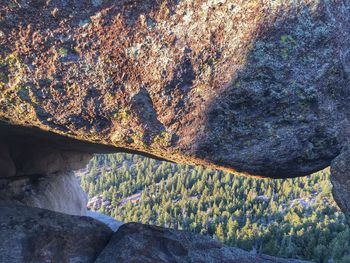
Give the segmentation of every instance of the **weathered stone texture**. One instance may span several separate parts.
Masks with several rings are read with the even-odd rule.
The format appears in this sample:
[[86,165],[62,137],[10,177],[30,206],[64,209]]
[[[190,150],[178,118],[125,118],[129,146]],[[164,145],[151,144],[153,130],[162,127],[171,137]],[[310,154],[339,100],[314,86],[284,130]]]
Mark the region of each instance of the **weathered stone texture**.
[[27,206],[17,206],[0,202],[0,262],[4,263],[43,262],[71,262],[92,263],[107,244],[113,232],[105,225],[91,218],[66,215],[42,209],[26,207]]
[[183,0],[141,1],[131,0],[111,1],[52,0],[48,1],[29,0],[13,1],[3,0],[0,5],[0,118],[10,123],[37,127],[88,141],[115,146],[124,150],[139,151],[174,161],[208,165],[269,177],[289,177],[305,175],[328,166],[333,158],[338,155],[346,138],[350,135],[349,114],[350,2],[341,0],[262,0]]
[[53,145],[47,145],[43,139],[33,143],[31,138],[27,138],[26,144],[21,141],[24,137],[18,137],[13,141],[8,137],[0,137],[0,200],[13,202],[39,208],[43,208],[59,212],[76,215],[86,215],[87,196],[80,186],[79,182],[73,172],[75,170],[84,168],[92,157],[90,153],[70,151],[57,148]]
[[26,176],[14,179],[0,179],[0,200],[21,204],[33,207],[41,208],[72,215],[86,215],[86,205],[88,200],[86,194],[80,186],[80,184],[76,176],[72,171],[68,173],[40,176]]
[[345,215],[350,224],[350,150],[347,146],[342,152],[332,163],[331,168],[331,176],[330,178],[333,186],[332,191],[333,196],[336,202],[342,211]]
[[162,263],[175,262],[183,263],[187,262],[206,263],[257,263],[286,263],[290,262],[299,263],[303,261],[291,260],[286,260],[263,255],[255,255],[239,249],[226,246],[207,237],[183,231],[179,231],[153,226],[136,223],[129,223],[122,225],[114,235],[109,243],[97,259],[95,263],[127,263],[131,262],[138,263],[149,263],[153,262]]

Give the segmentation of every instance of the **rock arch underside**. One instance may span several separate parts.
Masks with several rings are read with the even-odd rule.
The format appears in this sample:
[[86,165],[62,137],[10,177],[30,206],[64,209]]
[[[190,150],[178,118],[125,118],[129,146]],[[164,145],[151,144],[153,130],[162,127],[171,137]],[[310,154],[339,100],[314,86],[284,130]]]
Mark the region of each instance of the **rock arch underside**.
[[[3,234],[13,236],[9,242],[21,252],[12,256],[0,244],[0,262],[39,262],[48,259],[58,262],[68,262],[73,257],[87,263],[95,259],[112,235],[104,225],[91,220],[79,221],[79,227],[73,228],[76,217],[66,215],[56,218],[55,213],[41,208],[76,215],[84,215],[86,198],[75,179],[73,171],[84,167],[94,153],[129,152],[174,162],[209,166],[242,175],[275,178],[286,178],[303,176],[330,166],[334,198],[349,220],[350,216],[350,149],[348,145],[350,132],[350,1],[345,0],[63,0],[2,0],[0,4],[0,200],[1,210],[0,221],[6,221]],[[128,234],[157,232],[160,236],[175,235],[179,243],[168,245],[177,248],[173,259],[179,260],[190,253],[180,245],[187,238],[170,230],[142,229],[137,225],[129,225],[121,231]],[[23,236],[30,236],[25,242],[22,234],[15,235],[16,224],[24,226],[26,216],[39,228],[51,227],[51,232],[68,234],[64,240],[54,238],[47,232],[39,236],[34,227]],[[85,240],[85,248],[70,249],[63,257],[55,248],[75,244],[84,227],[91,229]],[[243,263],[244,252],[226,252],[228,256],[239,258],[237,262]],[[104,251],[99,262],[108,262],[109,252]],[[270,260],[266,258],[244,258],[246,262]],[[217,243],[210,243],[211,248],[225,249]],[[50,225],[50,217],[58,219],[57,225]],[[215,262],[217,250],[210,255]],[[119,242],[123,238],[119,236],[111,238]],[[69,235],[69,227],[76,229]],[[41,251],[33,255],[26,252]]]

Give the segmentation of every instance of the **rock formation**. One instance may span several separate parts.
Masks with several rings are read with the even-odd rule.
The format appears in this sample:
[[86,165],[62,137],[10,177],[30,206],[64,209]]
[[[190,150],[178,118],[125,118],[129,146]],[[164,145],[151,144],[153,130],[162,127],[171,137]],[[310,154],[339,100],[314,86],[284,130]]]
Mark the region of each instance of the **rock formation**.
[[112,234],[112,230],[105,225],[88,217],[82,217],[66,215],[42,209],[10,204],[0,202],[0,262],[5,263],[42,262],[71,262],[92,263],[107,244]]
[[241,250],[227,247],[206,237],[178,231],[132,223],[125,225],[114,234],[110,228],[92,218],[66,215],[39,208],[32,208],[0,202],[0,263],[47,262],[67,262],[90,263],[94,262],[105,263],[116,262],[120,263],[139,262],[226,262],[221,260],[226,258],[228,262],[273,262],[277,263],[300,262],[280,259],[261,255],[257,256]]
[[241,0],[149,1],[123,0],[119,1],[41,0],[4,0],[0,5],[0,119],[24,126],[33,126],[83,140],[110,145],[122,150],[139,151],[173,161],[200,164],[269,177],[289,177],[305,175],[326,167],[339,153],[350,132],[348,102],[350,98],[349,79],[350,75],[350,2],[341,0],[282,0],[272,1]]
[[350,190],[349,192],[350,186],[350,150],[347,146],[343,151],[332,163],[331,168],[331,180],[333,187],[332,192],[335,200],[342,211],[345,215],[350,224]]
[[81,188],[73,170],[84,168],[92,155],[82,151],[78,152],[63,148],[47,139],[43,138],[28,137],[23,133],[19,137],[14,130],[11,135],[3,129],[0,135],[0,200],[5,201],[10,201],[35,207],[44,208],[59,212],[76,215],[85,215],[86,211],[87,196]]
[[[126,151],[182,163],[201,164],[238,173],[277,178],[303,176],[328,166],[334,158],[332,171],[335,199],[348,216],[348,150],[336,158],[347,143],[350,133],[349,111],[350,91],[350,2],[346,0],[163,0],[159,1],[113,0],[3,0],[0,4],[0,199],[12,204],[1,206],[0,221],[0,239],[11,237],[0,244],[0,261],[9,262],[33,261],[92,261],[110,233],[95,222],[28,207],[17,206],[18,203],[73,214],[84,214],[85,198],[72,175],[73,170],[83,167],[94,152]],[[165,248],[164,257],[170,260],[187,251],[200,258],[206,257],[197,253],[196,238],[189,244],[187,234],[137,225],[123,226],[112,240],[119,244],[119,238],[126,242],[136,228],[148,237],[162,252],[165,247],[151,236],[160,235],[165,242],[173,242],[172,252]],[[231,250],[211,241],[204,241],[209,246],[208,258],[242,255],[238,250]],[[120,253],[120,258],[136,253],[137,249]],[[155,251],[147,251],[146,259],[154,260]],[[247,262],[263,259],[244,255]],[[109,257],[108,246],[101,257]],[[141,247],[149,243],[140,240]],[[100,241],[93,243],[96,234]]]
[[159,227],[139,224],[140,223],[130,223],[122,226],[119,229],[113,236],[109,243],[97,259],[95,263],[126,263],[130,262],[141,263],[149,263],[154,262],[161,263],[174,262],[185,263],[196,262],[215,263],[219,262],[234,263],[251,263],[262,262],[266,263],[273,262],[275,263],[302,262],[297,260],[288,260],[280,259],[263,255],[255,255],[236,248],[231,248],[224,245],[207,237],[197,235],[182,231],[177,231]]
[[60,174],[45,176],[41,175],[36,177],[22,177],[11,180],[0,178],[0,200],[5,201],[13,202],[33,207],[43,208],[67,214],[76,215],[85,215],[86,211],[87,197],[85,192],[81,188],[76,175],[72,172],[65,174]]

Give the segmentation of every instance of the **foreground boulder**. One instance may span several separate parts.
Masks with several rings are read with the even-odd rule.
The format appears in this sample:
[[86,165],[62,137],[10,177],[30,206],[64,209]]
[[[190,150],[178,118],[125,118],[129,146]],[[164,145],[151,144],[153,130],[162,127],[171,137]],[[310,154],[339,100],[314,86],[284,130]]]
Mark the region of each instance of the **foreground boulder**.
[[[79,139],[114,146],[117,150],[141,152],[173,161],[200,164],[269,177],[291,177],[305,175],[328,166],[333,158],[337,156],[349,134],[350,68],[350,2],[337,0],[291,0],[263,1],[249,0],[141,1],[53,0],[49,1],[33,0],[10,1],[5,0],[0,2],[0,119],[13,124],[36,127]],[[8,172],[13,173],[9,165]]]
[[217,263],[221,262],[234,263],[276,262],[274,263],[302,262],[295,260],[285,260],[263,255],[255,255],[239,249],[226,246],[207,237],[191,233],[136,223],[129,223],[121,226],[117,232],[113,236],[110,242],[97,259],[95,263],[127,263],[131,262],[148,263],[155,262],[160,263],[177,262],[181,263],[190,262]]
[[11,204],[0,203],[0,262],[5,263],[42,262],[77,262],[86,263],[93,262],[108,242],[112,234],[112,230],[105,225],[91,218],[66,215],[42,209],[19,206]]
[[166,262],[243,262],[270,262],[283,263],[300,261],[289,261],[267,256],[253,255],[240,249],[230,248],[206,237],[185,232],[134,223],[124,225],[115,233],[107,226],[91,218],[67,215],[47,210],[0,202],[0,263],[14,263],[33,262],[37,263],[52,262],[65,262],[88,263],[93,262],[106,263],[153,262],[157,263]]

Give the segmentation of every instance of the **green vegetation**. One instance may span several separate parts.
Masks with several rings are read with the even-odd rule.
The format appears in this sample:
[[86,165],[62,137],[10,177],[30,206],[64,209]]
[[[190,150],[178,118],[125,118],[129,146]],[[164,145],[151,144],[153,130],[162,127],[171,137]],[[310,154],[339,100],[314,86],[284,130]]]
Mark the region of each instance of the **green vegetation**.
[[286,45],[290,44],[295,46],[296,44],[297,46],[297,41],[290,35],[282,35],[280,39],[280,42],[285,45]]
[[68,49],[67,49],[63,47],[62,47],[60,48],[59,49],[59,54],[63,57],[67,56],[68,52]]
[[331,185],[329,181],[329,172],[325,170],[307,177],[293,179],[279,180],[258,179],[238,177],[228,173],[185,165],[177,165],[128,154],[115,154],[111,155],[97,155],[91,162],[81,179],[82,187],[88,192],[90,200],[99,195],[102,202],[101,206],[95,203],[97,210],[124,222],[135,221],[186,230],[211,236],[228,244],[251,251],[284,257],[304,259],[316,262],[350,262],[350,231],[345,222],[344,216],[336,205],[331,195]]
[[121,110],[115,113],[114,116],[116,118],[123,124],[124,124],[128,123],[130,116],[130,111],[126,109],[121,109]]
[[171,139],[171,133],[170,135],[167,131],[163,130],[165,131],[161,131],[156,137],[155,135],[154,142],[154,143],[165,146],[168,145],[168,144]]
[[[3,88],[9,81],[9,72],[18,70],[20,67],[20,63],[18,58],[12,54],[6,55],[8,56],[2,57],[0,55],[0,88]],[[16,79],[16,84],[18,81],[18,79]]]
[[281,50],[281,54],[284,59],[288,58],[290,51],[290,50],[296,46],[297,46],[297,41],[290,35],[282,35],[280,39],[280,43],[282,47]]

